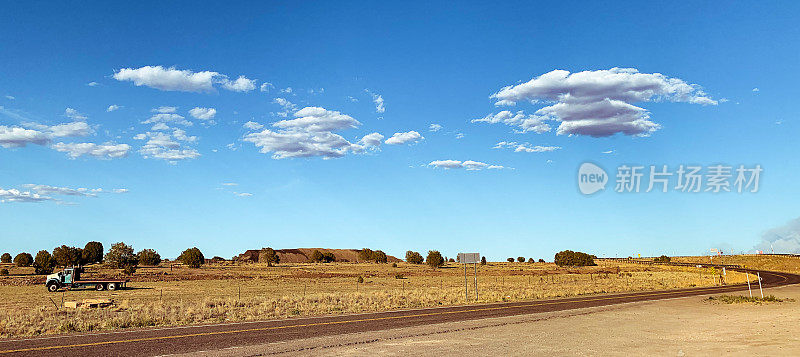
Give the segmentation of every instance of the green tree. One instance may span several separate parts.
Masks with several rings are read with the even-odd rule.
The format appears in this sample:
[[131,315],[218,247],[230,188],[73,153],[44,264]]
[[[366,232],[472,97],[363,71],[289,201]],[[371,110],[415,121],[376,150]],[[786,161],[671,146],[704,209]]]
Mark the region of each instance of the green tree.
[[325,252],[324,254],[323,252],[323,256],[322,260],[326,263],[335,262],[336,258],[334,254],[331,252]]
[[79,248],[63,245],[59,247],[57,247],[53,250],[52,257],[54,259],[56,266],[67,267],[80,265],[82,260],[82,254]]
[[89,264],[102,263],[103,259],[104,248],[102,243],[93,241],[87,243],[82,251],[82,257],[85,264]]
[[310,257],[311,262],[318,263],[323,261],[323,254],[318,250],[314,250],[311,255],[311,259]]
[[481,257],[481,262],[480,264],[482,265],[486,265],[487,263],[486,257],[484,256]]
[[517,261],[521,263],[524,262],[525,262],[525,258],[521,256],[517,258]]
[[363,262],[375,260],[374,259],[374,253],[371,249],[367,248],[362,248],[364,249],[359,250],[357,254],[357,257],[359,261],[365,261]]
[[433,268],[438,268],[444,265],[445,261],[443,257],[439,251],[434,250],[430,250],[428,253],[426,260],[427,265],[428,265]]
[[141,265],[150,266],[156,266],[160,264],[162,260],[160,255],[155,250],[151,249],[144,249],[137,253],[138,260]]
[[16,255],[13,261],[18,267],[26,267],[30,266],[33,262],[33,258],[30,253],[23,252]]
[[554,261],[556,265],[561,266],[591,266],[596,265],[594,261],[592,256],[586,253],[580,252],[576,252],[569,250],[565,250],[558,253],[556,253]]
[[178,258],[182,263],[192,268],[198,268],[205,263],[205,259],[201,251],[198,248],[194,247],[186,250],[182,252],[182,253]]
[[56,263],[49,252],[45,250],[40,250],[37,254],[33,264],[35,269],[35,274],[40,275],[50,274],[52,273]]
[[667,263],[671,262],[671,258],[665,255],[662,255],[662,256],[655,258],[654,257],[654,262]]
[[112,267],[121,269],[131,265],[138,265],[138,257],[134,254],[134,250],[132,246],[127,245],[122,242],[119,242],[112,245],[104,259],[107,265]]
[[514,262],[514,258],[509,257],[508,259],[507,257],[507,261],[510,262]]
[[259,263],[267,263],[267,265],[271,267],[271,266],[279,264],[280,259],[277,253],[272,248],[268,247],[266,248],[262,248],[259,254]]
[[534,263],[535,261],[535,259],[531,257],[531,258],[528,259],[528,263]]
[[12,261],[12,256],[8,253],[3,253],[1,257],[0,255],[0,262],[5,263],[11,263]]
[[541,263],[545,263],[545,260],[541,258],[537,260],[539,261],[537,262]]
[[409,251],[407,251],[405,257],[407,262],[411,264],[421,264],[424,262],[424,258],[422,256],[419,252]]
[[374,252],[373,256],[373,260],[377,263],[386,263],[388,262],[388,258],[386,254],[382,251],[378,250]]

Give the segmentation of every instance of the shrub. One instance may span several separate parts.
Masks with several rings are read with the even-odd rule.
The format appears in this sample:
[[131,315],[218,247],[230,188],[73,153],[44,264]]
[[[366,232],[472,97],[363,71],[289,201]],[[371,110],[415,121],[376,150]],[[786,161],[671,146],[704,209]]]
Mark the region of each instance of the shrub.
[[533,258],[529,258],[528,261],[528,263],[534,263],[535,261],[535,259]]
[[411,251],[407,251],[405,257],[407,262],[411,264],[422,264],[424,260],[424,259],[420,253],[418,252]]
[[205,259],[201,251],[198,248],[195,247],[184,250],[178,258],[179,261],[188,266],[192,268],[198,268],[205,263]]
[[558,253],[556,253],[554,261],[558,266],[591,266],[596,265],[593,260],[593,256],[582,252],[576,252],[569,250],[565,250]]
[[55,266],[55,262],[50,253],[45,250],[40,250],[37,254],[33,264],[35,269],[35,274],[40,275],[51,274]]
[[431,267],[433,268],[437,268],[443,266],[445,262],[440,252],[435,250],[430,250],[432,251],[429,251],[426,259],[426,263]]
[[481,263],[479,264],[483,265],[486,265],[487,263],[486,257],[484,256],[482,257],[481,258]]
[[267,263],[268,266],[273,266],[273,264],[279,264],[280,259],[276,252],[272,248],[268,247],[263,249],[259,252],[259,256],[258,258],[260,263]]
[[378,250],[374,252],[374,261],[377,263],[387,263],[388,259],[387,255],[382,251],[380,250]]
[[160,264],[162,260],[160,255],[156,251],[152,249],[142,249],[137,255],[140,264],[147,266],[156,266]]
[[314,250],[312,253],[310,258],[311,262],[317,263],[322,262],[324,258],[322,253],[318,250]]
[[514,262],[514,258],[509,257],[508,259],[507,257],[507,261],[510,262]]
[[541,258],[537,261],[540,263],[545,263],[545,260]]
[[358,276],[357,282],[360,283],[364,283],[364,278],[362,276]]
[[375,251],[365,248],[358,251],[358,255],[357,256],[359,261],[373,261],[377,263],[387,263],[388,259],[386,254],[380,250]]
[[671,258],[665,255],[662,255],[662,256],[654,258],[654,262],[667,263],[671,262]]
[[[211,260],[212,262],[217,263],[225,262],[226,260],[222,257],[218,256],[214,256]],[[260,256],[259,254],[259,258],[260,260]]]
[[82,251],[82,258],[85,264],[102,263],[103,259],[104,248],[102,243],[93,241],[87,243]]
[[62,245],[63,246],[57,247],[53,250],[52,257],[54,259],[56,266],[66,267],[71,266],[76,266],[81,264],[82,260],[82,253],[79,248]]
[[18,267],[26,267],[30,266],[33,262],[33,257],[28,253],[24,252],[18,254],[15,257],[13,261]]
[[398,267],[397,263],[393,263],[392,266],[393,268],[397,268]]
[[138,259],[134,252],[133,247],[125,244],[122,242],[117,242],[109,250],[104,259],[107,265],[116,268],[125,268],[126,266],[138,264]]
[[129,264],[124,267],[122,271],[124,275],[132,275],[136,272],[137,268],[137,266],[133,264]]
[[336,258],[334,254],[331,252],[325,252],[324,254],[323,252],[323,257],[322,261],[326,263],[335,262]]
[[0,269],[0,275],[6,276],[10,274],[9,273],[8,269],[4,268]]
[[525,262],[525,258],[521,256],[517,258],[517,261],[521,263],[524,262]]
[[449,257],[448,262],[454,262],[456,261],[452,258],[450,258]]
[[11,263],[12,261],[12,256],[8,253],[3,253],[1,257],[0,255],[0,262],[5,263]]

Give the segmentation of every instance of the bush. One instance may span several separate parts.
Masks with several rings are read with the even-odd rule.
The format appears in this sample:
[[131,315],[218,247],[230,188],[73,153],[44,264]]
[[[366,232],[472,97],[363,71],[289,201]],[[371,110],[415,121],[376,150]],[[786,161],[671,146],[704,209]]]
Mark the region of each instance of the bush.
[[407,262],[411,264],[422,264],[424,260],[424,259],[420,253],[418,252],[411,251],[407,251],[405,257]]
[[517,258],[517,261],[521,263],[524,262],[525,262],[525,258],[521,256]]
[[271,267],[274,264],[279,264],[280,259],[276,252],[272,248],[268,247],[263,249],[259,252],[259,256],[258,258],[260,263],[267,263],[267,265]]
[[484,255],[482,258],[481,256],[481,263],[479,264],[484,265],[488,264],[487,263],[487,261]]
[[398,267],[397,263],[393,263],[392,266],[392,268],[397,268]]
[[360,283],[364,283],[364,278],[362,276],[358,276],[357,282]]
[[514,262],[514,258],[509,257],[508,259],[507,257],[507,261],[510,262]]
[[156,266],[160,264],[162,260],[160,255],[156,251],[152,249],[142,249],[137,255],[139,263],[146,266]]
[[82,258],[85,264],[102,263],[103,259],[104,248],[102,243],[93,241],[87,243],[82,251]]
[[528,261],[528,263],[534,263],[535,261],[535,259],[533,258],[529,258]]
[[[225,262],[226,260],[225,258],[218,256],[214,256],[211,260],[212,262],[217,263]],[[259,258],[260,260],[260,256],[259,254]]]
[[5,263],[11,263],[12,261],[12,256],[8,253],[3,253],[1,257],[0,255],[0,262]]
[[82,259],[82,253],[79,248],[62,245],[63,246],[57,247],[53,250],[52,257],[54,259],[56,266],[66,267],[73,266],[81,265]]
[[310,258],[311,262],[316,263],[322,262],[324,258],[322,253],[318,250],[314,250],[312,253]]
[[184,250],[177,260],[188,266],[192,268],[198,268],[205,263],[205,259],[201,251],[198,248],[195,247]]
[[665,255],[662,255],[662,256],[654,258],[654,262],[665,263],[669,263],[671,260],[671,258]]
[[30,266],[33,262],[33,258],[29,253],[23,252],[24,253],[20,253],[14,258],[13,262],[19,267],[26,267]]
[[50,253],[45,250],[40,250],[37,254],[33,264],[35,269],[35,274],[40,275],[51,274],[55,266],[55,262]]
[[374,261],[377,263],[386,263],[388,262],[388,258],[386,254],[380,250],[378,250],[374,252]]
[[134,254],[134,250],[132,246],[127,245],[122,242],[117,242],[109,250],[104,259],[107,265],[116,268],[125,268],[126,266],[138,264],[138,257]]
[[373,261],[377,263],[387,263],[388,259],[386,254],[380,250],[374,251],[365,247],[364,249],[358,251],[358,255],[357,256],[359,261]]
[[0,269],[0,275],[5,276],[9,275],[9,273],[8,269],[4,268]]
[[445,261],[440,252],[435,250],[430,250],[432,251],[429,251],[426,259],[426,263],[431,267],[435,269],[444,265]]
[[124,275],[132,275],[136,272],[137,268],[137,266],[133,264],[129,264],[124,267],[122,271]]
[[593,256],[582,252],[576,252],[569,250],[565,250],[558,253],[556,253],[554,261],[556,265],[561,266],[592,266],[596,265],[593,260]]
[[325,252],[324,254],[323,252],[323,257],[322,261],[325,263],[335,262],[336,258],[334,254],[331,252]]
[[541,258],[537,261],[540,263],[545,263],[545,260]]

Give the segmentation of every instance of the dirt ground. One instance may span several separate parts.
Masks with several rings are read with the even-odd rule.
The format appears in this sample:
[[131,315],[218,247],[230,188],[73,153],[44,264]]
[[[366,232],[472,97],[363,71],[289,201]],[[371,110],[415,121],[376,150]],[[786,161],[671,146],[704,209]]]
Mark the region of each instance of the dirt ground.
[[713,355],[774,355],[800,356],[800,285],[765,290],[765,294],[772,294],[781,298],[793,298],[794,302],[762,304],[715,304],[704,301],[705,297],[692,297],[552,313],[480,320],[451,324],[444,324],[331,337],[323,337],[284,343],[236,348],[205,353],[216,356],[244,356],[279,353],[289,355],[321,354],[334,356],[455,355],[649,355],[670,356]]

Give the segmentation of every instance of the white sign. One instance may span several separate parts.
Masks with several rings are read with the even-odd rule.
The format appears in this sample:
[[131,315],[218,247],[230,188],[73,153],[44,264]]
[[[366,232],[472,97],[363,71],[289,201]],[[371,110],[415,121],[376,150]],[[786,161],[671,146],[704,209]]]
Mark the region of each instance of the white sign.
[[479,263],[480,261],[480,254],[478,253],[458,253],[458,262],[466,264],[471,263]]

